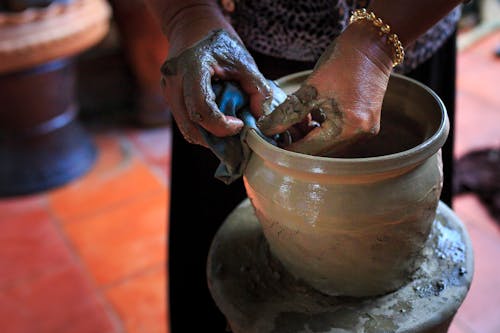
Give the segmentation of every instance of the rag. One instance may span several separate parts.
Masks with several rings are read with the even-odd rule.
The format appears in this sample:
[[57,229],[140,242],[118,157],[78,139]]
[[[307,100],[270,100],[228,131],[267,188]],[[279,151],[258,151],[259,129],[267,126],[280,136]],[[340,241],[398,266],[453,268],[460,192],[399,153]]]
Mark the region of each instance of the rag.
[[[215,172],[215,177],[227,184],[231,183],[242,176],[251,154],[251,150],[246,142],[246,138],[250,130],[256,131],[260,136],[273,145],[277,144],[274,138],[270,138],[263,135],[257,127],[255,117],[251,114],[248,97],[246,95],[236,83],[225,81],[212,82],[212,88],[216,96],[216,102],[220,110],[223,114],[239,118],[243,121],[244,125],[243,129],[236,135],[228,137],[216,137],[201,127],[199,127],[203,137],[210,149],[217,157],[221,161]],[[270,107],[270,112],[284,101],[287,96],[273,81],[269,81],[273,91],[273,95]]]

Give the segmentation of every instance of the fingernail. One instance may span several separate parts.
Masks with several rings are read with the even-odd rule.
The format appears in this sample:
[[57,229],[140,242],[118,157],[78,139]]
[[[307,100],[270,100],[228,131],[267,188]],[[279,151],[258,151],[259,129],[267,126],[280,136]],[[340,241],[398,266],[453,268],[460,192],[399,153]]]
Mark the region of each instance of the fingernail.
[[320,123],[317,122],[313,120],[313,122],[312,120],[309,124],[309,128],[312,130],[313,129],[321,126]]

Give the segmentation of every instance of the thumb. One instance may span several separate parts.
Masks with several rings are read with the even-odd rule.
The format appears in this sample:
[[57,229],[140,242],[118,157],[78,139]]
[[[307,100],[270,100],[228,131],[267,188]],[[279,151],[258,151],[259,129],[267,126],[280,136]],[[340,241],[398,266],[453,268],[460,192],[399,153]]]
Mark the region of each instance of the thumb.
[[269,136],[283,132],[291,126],[300,122],[307,116],[314,107],[314,100],[309,101],[309,98],[303,98],[309,96],[308,93],[311,87],[306,85],[301,87],[298,91],[288,96],[284,102],[277,107],[274,111],[267,115],[262,116],[258,121],[257,125],[264,134]]

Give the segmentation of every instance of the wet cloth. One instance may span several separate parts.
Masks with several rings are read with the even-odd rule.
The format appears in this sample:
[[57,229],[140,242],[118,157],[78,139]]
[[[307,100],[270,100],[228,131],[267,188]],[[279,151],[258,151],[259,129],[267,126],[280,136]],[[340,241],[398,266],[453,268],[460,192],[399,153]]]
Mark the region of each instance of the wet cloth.
[[[272,144],[277,145],[274,140],[263,135],[257,127],[255,118],[250,112],[249,102],[247,97],[235,83],[227,82],[215,82],[212,87],[216,96],[216,102],[221,112],[227,115],[240,118],[244,123],[244,127],[238,135],[223,138],[217,137],[200,127],[201,132],[210,149],[217,157],[221,161],[215,172],[215,177],[227,184],[231,183],[242,176],[248,161],[251,152],[245,140],[249,130],[254,130],[266,140]],[[271,105],[271,111],[286,99],[286,95],[274,82],[270,81],[271,86],[273,89],[273,97]]]

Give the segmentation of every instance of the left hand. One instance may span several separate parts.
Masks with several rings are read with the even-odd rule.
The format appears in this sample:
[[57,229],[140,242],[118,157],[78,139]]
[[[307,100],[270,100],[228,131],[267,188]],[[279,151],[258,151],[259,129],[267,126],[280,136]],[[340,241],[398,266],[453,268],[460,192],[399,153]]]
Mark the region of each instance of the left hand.
[[330,46],[321,57],[312,73],[306,80],[298,91],[291,95],[271,113],[259,119],[258,126],[265,135],[273,135],[290,130],[298,140],[283,148],[293,151],[313,155],[327,155],[337,152],[364,137],[375,135],[379,130],[382,103],[392,68],[391,47],[385,44],[371,24],[364,22],[355,22],[348,27]]
[[[166,99],[179,129],[188,142],[204,146],[208,145],[198,126],[218,137],[224,137],[236,135],[243,128],[243,122],[239,118],[223,114],[216,103],[216,97],[212,89],[212,79],[216,77],[225,80],[233,80],[239,83],[243,90],[249,97],[252,114],[256,117],[260,116],[271,100],[271,88],[267,81],[259,71],[253,59],[237,36],[223,29],[216,29],[209,32],[194,44],[190,46],[182,45],[183,38],[180,42],[175,39],[171,40],[173,47],[169,58],[162,67],[162,78]],[[183,37],[188,36],[193,35],[186,29]],[[180,49],[178,53],[174,52]]]

